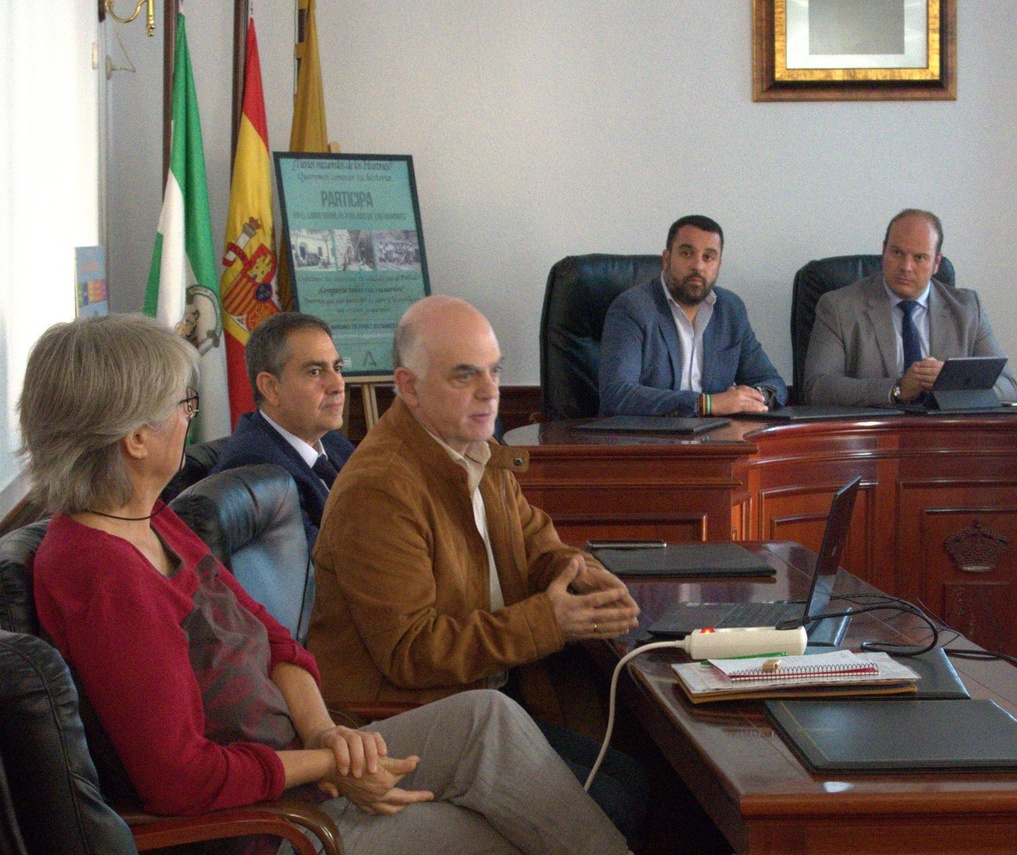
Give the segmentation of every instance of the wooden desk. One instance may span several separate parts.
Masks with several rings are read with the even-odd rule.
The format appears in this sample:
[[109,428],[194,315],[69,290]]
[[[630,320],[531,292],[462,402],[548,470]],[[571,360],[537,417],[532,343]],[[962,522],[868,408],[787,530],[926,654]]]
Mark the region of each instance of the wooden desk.
[[[737,853],[999,853],[1017,851],[1017,774],[918,774],[817,776],[806,770],[767,722],[760,702],[729,702],[692,706],[676,684],[669,665],[684,654],[664,649],[635,658],[629,665],[630,678],[619,681],[621,703],[637,718]],[[787,595],[803,597],[808,577],[800,570],[815,559],[811,552],[791,542],[749,545],[779,569],[776,582],[718,581],[702,584],[664,580],[634,582],[629,586],[643,610],[640,621],[644,627],[657,618],[675,598],[733,595],[740,599],[770,599]],[[1006,663],[953,660],[973,697],[990,697],[1013,714],[1017,714],[1017,669]],[[882,612],[854,617],[846,643],[851,647],[867,639],[918,640],[924,638],[914,617]],[[586,645],[606,674],[632,646],[631,638],[616,642]],[[873,592],[873,588],[843,571],[834,593]]]
[[679,540],[793,540],[818,550],[833,492],[857,474],[864,479],[842,565],[879,589],[922,602],[953,627],[983,646],[1017,654],[1017,526],[1017,413],[1013,414],[976,416],[913,416],[795,424],[742,419],[697,438],[575,431],[576,422],[534,424],[507,432],[506,443],[529,448],[530,468],[518,478],[528,499],[553,517],[563,539],[578,543],[590,538],[628,537]]

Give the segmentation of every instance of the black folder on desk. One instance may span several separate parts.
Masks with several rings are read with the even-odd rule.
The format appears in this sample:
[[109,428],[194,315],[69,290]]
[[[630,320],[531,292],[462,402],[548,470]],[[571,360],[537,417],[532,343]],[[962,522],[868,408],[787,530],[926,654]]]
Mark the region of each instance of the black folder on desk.
[[866,419],[901,415],[899,410],[887,408],[822,405],[790,405],[760,413],[743,413],[744,418],[769,420],[782,420],[796,422],[803,422],[849,419]]
[[664,577],[669,576],[754,577],[775,575],[774,568],[739,544],[727,542],[695,543],[669,544],[665,547],[630,549],[601,548],[592,550],[592,554],[608,569],[620,576]]
[[767,716],[789,746],[812,771],[823,773],[868,773],[950,771],[1017,771],[1017,720],[991,700],[931,700],[894,698],[890,699],[842,701],[768,700],[764,702]]
[[922,654],[911,656],[893,656],[893,658],[916,671],[920,676],[915,697],[926,699],[966,699],[971,697],[943,648],[935,648]]
[[638,416],[618,415],[599,419],[576,426],[577,430],[624,432],[652,432],[695,435],[730,423],[730,419],[724,418],[698,417]]

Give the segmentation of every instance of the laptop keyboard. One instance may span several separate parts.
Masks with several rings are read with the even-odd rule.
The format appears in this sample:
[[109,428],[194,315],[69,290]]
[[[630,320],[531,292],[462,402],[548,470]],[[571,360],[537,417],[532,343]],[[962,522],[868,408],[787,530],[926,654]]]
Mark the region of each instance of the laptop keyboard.
[[736,604],[714,603],[698,604],[684,603],[680,610],[683,623],[693,622],[700,627],[732,627],[773,626],[783,620],[802,617],[802,603],[756,602],[745,602]]
[[800,617],[802,613],[802,605],[791,603],[767,603],[750,602],[736,604],[730,608],[723,621],[725,626],[766,626],[773,625],[790,617]]

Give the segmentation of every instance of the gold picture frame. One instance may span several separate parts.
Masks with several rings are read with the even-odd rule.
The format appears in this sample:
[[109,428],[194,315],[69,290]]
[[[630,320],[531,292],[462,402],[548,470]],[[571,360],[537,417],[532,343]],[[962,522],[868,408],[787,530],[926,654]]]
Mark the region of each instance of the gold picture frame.
[[[890,4],[868,0],[753,0],[753,101],[828,100],[955,100],[957,96],[956,53],[956,0],[905,0]],[[860,33],[850,29],[857,23]]]

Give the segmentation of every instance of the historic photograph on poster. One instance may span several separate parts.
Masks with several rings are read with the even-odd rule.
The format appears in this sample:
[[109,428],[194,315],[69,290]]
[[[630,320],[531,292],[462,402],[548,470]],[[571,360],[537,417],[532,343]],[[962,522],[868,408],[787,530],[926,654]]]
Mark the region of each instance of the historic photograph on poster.
[[430,293],[420,217],[411,155],[303,154],[277,152],[275,156],[284,238],[291,263],[296,308],[325,318],[332,328],[347,377],[384,376],[392,373],[391,349],[396,322],[411,303]]

